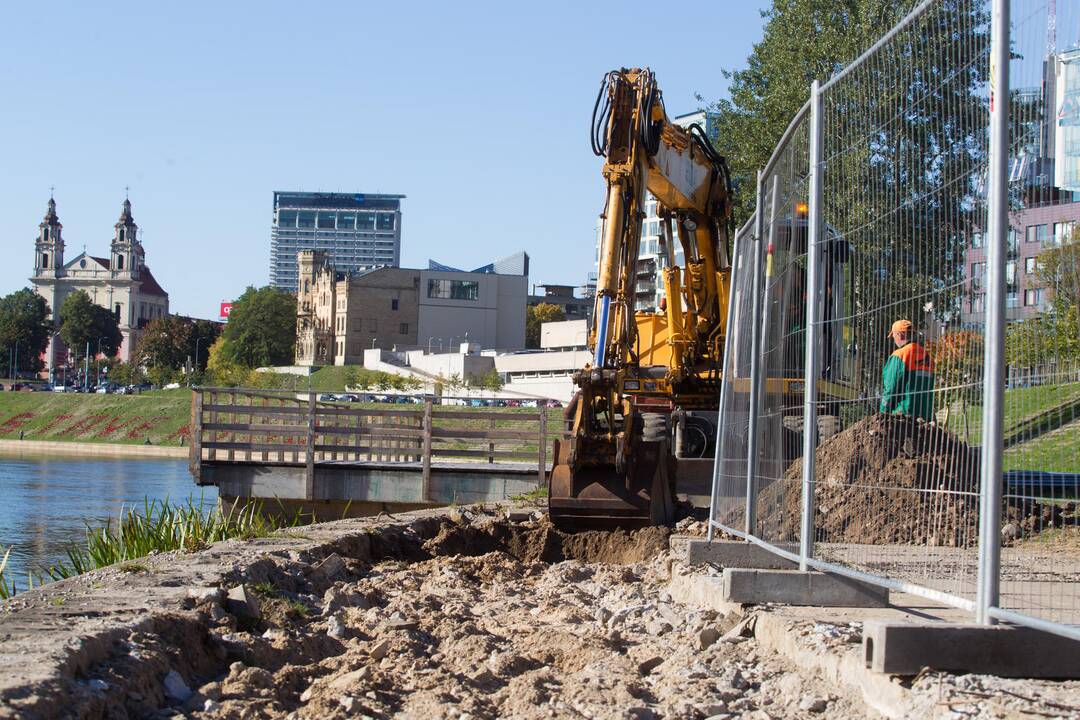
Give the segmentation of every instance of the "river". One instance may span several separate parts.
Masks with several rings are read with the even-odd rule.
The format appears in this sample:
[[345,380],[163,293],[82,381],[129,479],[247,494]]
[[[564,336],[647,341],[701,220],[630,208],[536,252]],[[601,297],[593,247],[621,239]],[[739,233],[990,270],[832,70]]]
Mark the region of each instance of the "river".
[[71,542],[84,543],[86,522],[96,527],[111,517],[116,521],[124,505],[143,505],[144,499],[182,501],[190,497],[212,509],[217,501],[216,487],[195,487],[184,459],[93,458],[20,456],[0,458],[0,488],[3,494],[0,504],[0,559],[10,546],[11,550],[5,577],[15,580],[20,591],[27,587],[27,571],[65,558],[65,549]]

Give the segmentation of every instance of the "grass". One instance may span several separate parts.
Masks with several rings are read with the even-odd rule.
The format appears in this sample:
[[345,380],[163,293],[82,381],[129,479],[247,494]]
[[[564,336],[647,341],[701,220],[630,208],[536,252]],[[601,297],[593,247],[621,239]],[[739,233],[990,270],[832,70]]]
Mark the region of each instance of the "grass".
[[[263,513],[260,503],[252,503],[240,508],[236,502],[229,508],[216,507],[205,511],[202,502],[196,503],[189,497],[185,503],[173,505],[168,501],[144,501],[141,511],[133,507],[122,508],[120,519],[115,525],[110,521],[97,528],[87,526],[85,544],[72,544],[66,550],[67,559],[28,573],[27,587],[84,573],[92,570],[115,565],[123,572],[149,572],[150,566],[138,560],[155,552],[196,551],[218,541],[232,538],[249,539],[268,536],[285,527],[294,527],[302,521],[299,512],[287,522]],[[0,562],[0,599],[7,599],[19,592],[14,579],[7,576],[5,570],[10,552],[10,547]]]
[[[1008,435],[1026,420],[1067,402],[1080,399],[1080,382],[1007,389],[1005,393],[1004,402],[1004,434]],[[968,407],[966,411],[968,435],[967,442],[974,445],[981,443],[982,407],[977,405]],[[964,420],[962,412],[956,411],[950,415],[948,426],[949,430],[962,436],[964,429]]]
[[1004,453],[1003,462],[1003,470],[1034,469],[1051,472],[1080,473],[1080,419],[1059,429],[1020,444],[1007,448]]
[[144,444],[148,438],[153,445],[178,445],[188,433],[191,395],[188,389],[154,391],[135,395],[102,395],[92,394],[0,392],[0,438],[42,440]]

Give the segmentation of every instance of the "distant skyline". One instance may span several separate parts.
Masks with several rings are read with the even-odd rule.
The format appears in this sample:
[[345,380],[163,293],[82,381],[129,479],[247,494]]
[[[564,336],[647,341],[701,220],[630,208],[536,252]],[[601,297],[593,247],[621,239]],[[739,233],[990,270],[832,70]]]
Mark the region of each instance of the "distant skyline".
[[33,268],[33,238],[53,187],[70,259],[83,250],[105,255],[127,186],[150,268],[170,295],[170,308],[179,314],[216,318],[219,301],[268,283],[273,190],[403,193],[402,267],[424,267],[428,258],[459,267],[475,267],[522,249],[531,256],[530,283],[581,285],[593,264],[595,220],[603,205],[603,181],[587,140],[590,115],[602,74],[615,67],[648,65],[656,71],[670,116],[700,109],[695,93],[711,102],[727,94],[722,69],[740,69],[763,29],[759,11],[768,3],[702,3],[679,15],[694,20],[664,25],[655,5],[642,2],[552,3],[519,7],[501,3],[363,5],[343,2],[306,7],[281,2],[88,5],[57,1],[46,8],[22,3],[5,8],[5,41],[0,47],[0,81],[5,91],[0,120],[5,149],[0,177],[0,237],[11,256],[0,271],[0,295],[27,286]]

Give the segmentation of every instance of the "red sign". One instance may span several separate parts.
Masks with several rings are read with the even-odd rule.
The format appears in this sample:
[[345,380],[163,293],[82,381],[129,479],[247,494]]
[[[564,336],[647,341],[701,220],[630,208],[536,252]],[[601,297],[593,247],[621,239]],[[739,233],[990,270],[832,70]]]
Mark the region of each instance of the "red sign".
[[233,302],[220,302],[220,318],[227,321],[231,312]]

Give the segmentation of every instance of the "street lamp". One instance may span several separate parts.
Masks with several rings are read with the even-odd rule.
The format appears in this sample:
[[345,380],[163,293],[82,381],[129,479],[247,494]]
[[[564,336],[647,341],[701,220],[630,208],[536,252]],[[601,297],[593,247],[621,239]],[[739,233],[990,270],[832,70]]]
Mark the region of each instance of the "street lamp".
[[[202,339],[208,339],[201,336],[196,339],[195,353],[193,375],[198,369],[198,365],[200,344]],[[190,378],[189,379],[189,386],[191,385]]]
[[97,341],[97,352],[95,356],[95,361],[97,366],[96,383],[100,387],[101,371],[101,364],[98,358],[101,354],[101,341],[105,338],[100,336]]

